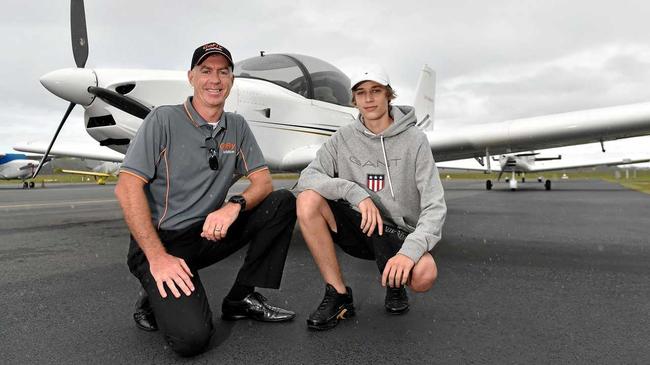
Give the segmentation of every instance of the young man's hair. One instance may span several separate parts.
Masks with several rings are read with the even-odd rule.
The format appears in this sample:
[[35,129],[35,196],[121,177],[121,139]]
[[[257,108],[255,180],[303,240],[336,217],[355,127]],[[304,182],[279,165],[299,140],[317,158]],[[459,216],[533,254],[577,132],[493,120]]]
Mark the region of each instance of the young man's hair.
[[[391,101],[397,97],[397,95],[393,88],[389,85],[385,86],[384,87],[386,91],[386,96],[388,100],[389,106],[391,102]],[[356,106],[355,95],[356,88],[352,90],[351,101],[351,105]]]

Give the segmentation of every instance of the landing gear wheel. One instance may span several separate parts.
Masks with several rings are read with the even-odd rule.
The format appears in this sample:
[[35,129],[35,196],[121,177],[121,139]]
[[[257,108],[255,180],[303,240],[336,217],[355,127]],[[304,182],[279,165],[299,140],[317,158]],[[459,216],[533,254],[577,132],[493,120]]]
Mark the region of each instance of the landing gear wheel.
[[545,190],[551,190],[551,182],[550,180],[546,180],[545,183]]
[[28,183],[27,182],[23,182],[22,188],[24,189],[28,189],[29,187]]
[[33,182],[29,182],[29,187],[30,189],[35,187],[35,183]]
[[525,177],[522,177],[521,182],[524,183],[525,183]]
[[490,180],[486,180],[486,190],[491,190],[492,188],[492,181]]

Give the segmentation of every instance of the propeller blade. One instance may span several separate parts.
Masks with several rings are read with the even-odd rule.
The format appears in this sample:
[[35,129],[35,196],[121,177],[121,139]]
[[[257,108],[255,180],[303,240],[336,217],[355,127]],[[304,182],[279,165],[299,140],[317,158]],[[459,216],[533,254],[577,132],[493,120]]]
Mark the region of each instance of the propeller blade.
[[76,104],[71,102],[65,113],[63,118],[60,123],[48,147],[37,168],[31,178],[35,178],[40,171],[43,165],[46,161],[48,157],[50,151],[60,131],[71,112]]
[[143,119],[148,115],[151,109],[134,99],[105,88],[91,86],[88,88],[88,92],[95,95],[110,105],[134,116]]
[[503,170],[501,170],[498,175],[497,181],[500,181],[501,176],[502,178]]
[[88,56],[88,46],[86,22],[84,4],[83,0],[71,0],[71,35],[73,54],[77,67],[82,68],[85,66]]

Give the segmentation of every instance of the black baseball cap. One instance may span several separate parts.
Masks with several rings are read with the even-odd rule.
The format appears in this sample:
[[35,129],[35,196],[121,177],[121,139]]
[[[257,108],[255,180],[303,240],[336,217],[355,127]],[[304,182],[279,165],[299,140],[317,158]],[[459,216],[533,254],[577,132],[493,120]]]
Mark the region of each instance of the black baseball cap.
[[215,42],[211,42],[198,47],[194,52],[192,58],[190,70],[194,68],[197,65],[201,64],[209,55],[216,54],[220,54],[224,56],[228,61],[231,67],[234,68],[234,62],[233,64],[231,53],[226,48],[219,44]]

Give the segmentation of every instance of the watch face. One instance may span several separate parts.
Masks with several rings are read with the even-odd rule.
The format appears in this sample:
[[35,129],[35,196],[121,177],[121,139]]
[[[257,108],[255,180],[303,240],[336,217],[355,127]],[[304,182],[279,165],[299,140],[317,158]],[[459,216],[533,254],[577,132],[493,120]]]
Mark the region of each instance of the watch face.
[[246,201],[244,197],[240,195],[234,195],[236,196],[232,196],[229,200],[231,202],[239,204],[242,206],[242,210],[245,207],[246,203]]

